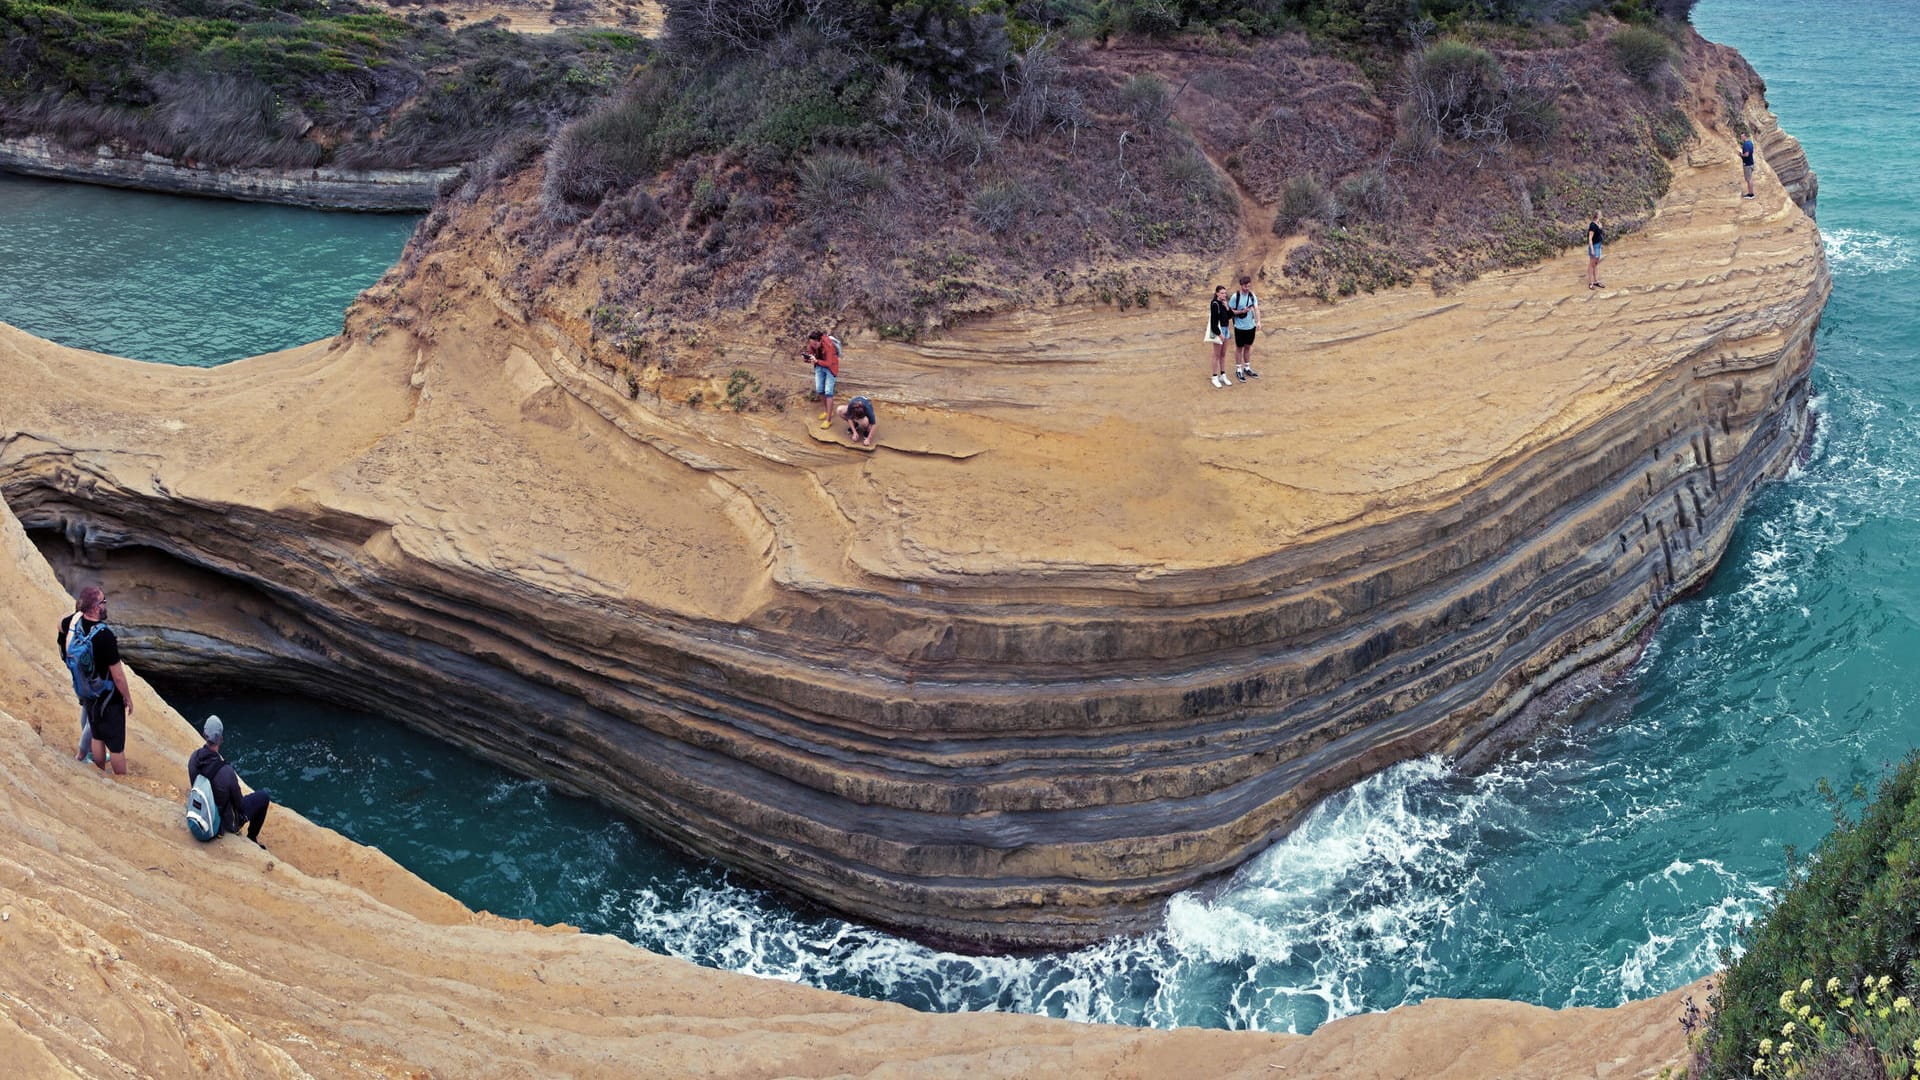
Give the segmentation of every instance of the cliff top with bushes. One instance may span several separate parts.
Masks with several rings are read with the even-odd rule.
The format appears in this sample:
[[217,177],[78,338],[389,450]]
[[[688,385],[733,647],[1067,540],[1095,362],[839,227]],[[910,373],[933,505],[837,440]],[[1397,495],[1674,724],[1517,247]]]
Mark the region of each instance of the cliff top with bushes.
[[0,136],[45,135],[77,147],[108,143],[203,165],[289,168],[331,165],[350,168],[438,166],[472,161],[509,133],[554,129],[619,87],[645,52],[640,34],[615,27],[569,29],[546,35],[520,35],[489,21],[451,29],[452,18],[433,5],[397,9],[340,0],[0,0]]

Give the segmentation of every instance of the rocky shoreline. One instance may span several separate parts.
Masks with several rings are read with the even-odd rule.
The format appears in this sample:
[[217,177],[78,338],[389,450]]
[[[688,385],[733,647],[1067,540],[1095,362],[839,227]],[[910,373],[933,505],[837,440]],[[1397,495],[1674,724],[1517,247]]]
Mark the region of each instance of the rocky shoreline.
[[71,149],[45,137],[0,139],[0,171],[47,178],[171,194],[221,198],[333,210],[384,212],[423,212],[431,207],[443,189],[462,173],[458,167],[409,170],[391,169],[351,170],[322,167],[302,170],[203,167],[144,152],[126,152],[104,145],[84,150]]

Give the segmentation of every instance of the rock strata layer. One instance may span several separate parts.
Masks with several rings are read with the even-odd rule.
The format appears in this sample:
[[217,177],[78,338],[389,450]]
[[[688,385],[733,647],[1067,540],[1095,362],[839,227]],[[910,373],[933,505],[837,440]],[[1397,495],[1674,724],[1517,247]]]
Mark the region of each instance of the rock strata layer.
[[424,211],[433,205],[442,189],[461,173],[459,168],[350,170],[325,167],[294,170],[207,167],[185,163],[151,153],[118,151],[106,145],[84,150],[73,150],[45,137],[0,139],[0,171],[171,194],[215,197],[326,209],[365,211]]
[[180,818],[184,761],[199,739],[135,674],[130,776],[110,781],[70,757],[75,706],[47,633],[70,604],[13,515],[0,510],[0,937],[0,1060],[8,1077],[572,1077],[1068,1077],[1501,1076],[1519,1080],[1650,1076],[1681,1053],[1680,992],[1616,1009],[1551,1010],[1509,1002],[1442,1001],[1328,1024],[1312,1037],[1197,1030],[1163,1032],[993,1014],[939,1015],[696,966],[644,952],[615,939],[472,913],[394,864],[281,806],[271,810],[261,849],[234,836],[203,845],[188,838]]
[[[1612,246],[1604,290],[1585,290],[1580,256],[1486,278],[1444,296],[1410,289],[1329,306],[1268,300],[1259,380],[1219,391],[1204,383],[1198,314],[1058,310],[1001,318],[922,347],[852,340],[842,385],[881,401],[881,448],[869,454],[824,438],[811,410],[716,408],[729,368],[774,385],[806,377],[782,344],[718,326],[706,393],[654,397],[595,362],[581,291],[558,285],[523,303],[502,292],[516,253],[487,245],[488,204],[453,214],[401,283],[370,293],[344,338],[211,370],[159,368],[78,353],[0,329],[0,493],[50,552],[138,601],[118,607],[142,670],[279,685],[392,716],[622,809],[667,839],[857,917],[961,948],[1060,947],[1151,927],[1166,896],[1232,869],[1283,834],[1316,799],[1388,764],[1425,754],[1489,754],[1546,704],[1618,668],[1661,606],[1705,579],[1753,488],[1787,468],[1804,439],[1813,336],[1830,282],[1816,229],[1779,179],[1742,201],[1731,147],[1702,142],[1646,230]],[[1810,198],[1814,181],[1792,140],[1775,130],[1763,144],[1770,170]]]

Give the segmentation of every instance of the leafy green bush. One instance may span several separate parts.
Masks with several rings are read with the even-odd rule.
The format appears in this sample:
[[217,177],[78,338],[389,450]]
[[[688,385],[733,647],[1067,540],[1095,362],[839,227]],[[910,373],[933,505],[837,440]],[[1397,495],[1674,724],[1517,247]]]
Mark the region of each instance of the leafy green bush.
[[1676,158],[1695,137],[1696,129],[1689,115],[1682,108],[1671,106],[1651,120],[1651,133],[1657,150],[1668,159]]
[[1640,26],[1626,26],[1615,33],[1609,43],[1616,60],[1625,72],[1643,84],[1651,84],[1656,73],[1673,58],[1674,50],[1673,41],[1658,30]]
[[1488,50],[1450,38],[1427,47],[1412,63],[1408,92],[1415,121],[1446,137],[1469,140],[1505,132],[1506,79],[1500,64]]
[[1165,80],[1155,74],[1140,74],[1129,77],[1120,89],[1120,100],[1125,111],[1142,122],[1156,123],[1165,118],[1169,108],[1171,89]]
[[1780,1038],[1782,992],[1812,983],[1858,996],[1867,977],[1892,972],[1888,985],[1874,987],[1882,998],[1912,997],[1920,980],[1920,853],[1920,756],[1911,756],[1881,784],[1875,799],[1851,822],[1842,817],[1805,864],[1790,868],[1788,881],[1749,938],[1739,960],[1723,954],[1727,969],[1712,998],[1713,1011],[1700,1049],[1707,1077],[1748,1076],[1763,1040]]
[[1331,216],[1333,205],[1332,198],[1325,186],[1316,176],[1300,175],[1289,179],[1282,189],[1277,212],[1272,227],[1274,235],[1287,236],[1299,231],[1301,227],[1313,220],[1324,220]]
[[970,209],[973,220],[990,234],[999,235],[1012,228],[1034,206],[1034,197],[1027,185],[1017,180],[1003,179],[986,184],[973,195]]

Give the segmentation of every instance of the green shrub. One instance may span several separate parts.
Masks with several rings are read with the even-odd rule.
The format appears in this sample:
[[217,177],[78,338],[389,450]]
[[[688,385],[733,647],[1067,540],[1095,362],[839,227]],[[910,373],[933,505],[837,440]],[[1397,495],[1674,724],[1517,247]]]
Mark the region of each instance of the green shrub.
[[547,169],[543,184],[543,205],[551,216],[568,219],[565,207],[592,208],[610,191],[622,189],[655,172],[659,160],[652,141],[660,116],[658,105],[644,96],[630,96],[576,122],[561,131],[547,152]]
[[1658,71],[1673,58],[1674,46],[1670,38],[1657,30],[1640,26],[1626,26],[1615,33],[1609,43],[1616,60],[1624,71],[1641,83],[1650,85]]
[[1342,217],[1352,217],[1369,221],[1383,221],[1392,215],[1401,202],[1400,194],[1385,172],[1378,168],[1371,168],[1343,181],[1338,188],[1336,211]]
[[1149,123],[1155,123],[1164,118],[1168,111],[1171,94],[1171,89],[1165,80],[1155,74],[1141,74],[1130,77],[1120,88],[1120,99],[1124,110],[1137,119]]
[[1170,156],[1163,164],[1160,171],[1162,183],[1190,203],[1200,204],[1222,197],[1225,191],[1212,165],[1205,156],[1196,150],[1189,149]]
[[1445,137],[1471,140],[1505,132],[1506,81],[1501,65],[1489,51],[1465,42],[1448,39],[1429,46],[1413,62],[1409,83],[1410,119]]
[[1331,216],[1333,205],[1332,199],[1325,186],[1317,177],[1307,174],[1290,178],[1282,188],[1278,209],[1272,227],[1273,235],[1282,236],[1292,235],[1310,221],[1326,219]]
[[840,151],[826,150],[808,156],[800,165],[798,171],[800,205],[808,214],[817,218],[831,217],[852,207],[869,194],[884,191],[890,184],[890,177],[882,168],[857,156]]
[[1810,980],[1823,990],[1831,977],[1846,994],[1857,994],[1869,975],[1892,973],[1882,997],[1911,997],[1920,981],[1920,841],[1920,756],[1911,756],[1881,784],[1875,799],[1852,822],[1837,815],[1837,824],[1804,865],[1791,866],[1787,882],[1755,929],[1748,931],[1745,953],[1736,960],[1723,953],[1727,969],[1716,989],[1701,1049],[1708,1077],[1748,1076],[1763,1039],[1779,1038],[1781,994]]
[[1677,157],[1694,140],[1696,129],[1690,117],[1682,108],[1671,106],[1652,119],[1650,126],[1655,147],[1663,157],[1670,159]]
[[970,207],[973,220],[990,234],[999,235],[1010,229],[1033,208],[1034,196],[1027,185],[1018,180],[1002,179],[987,184],[974,194]]

